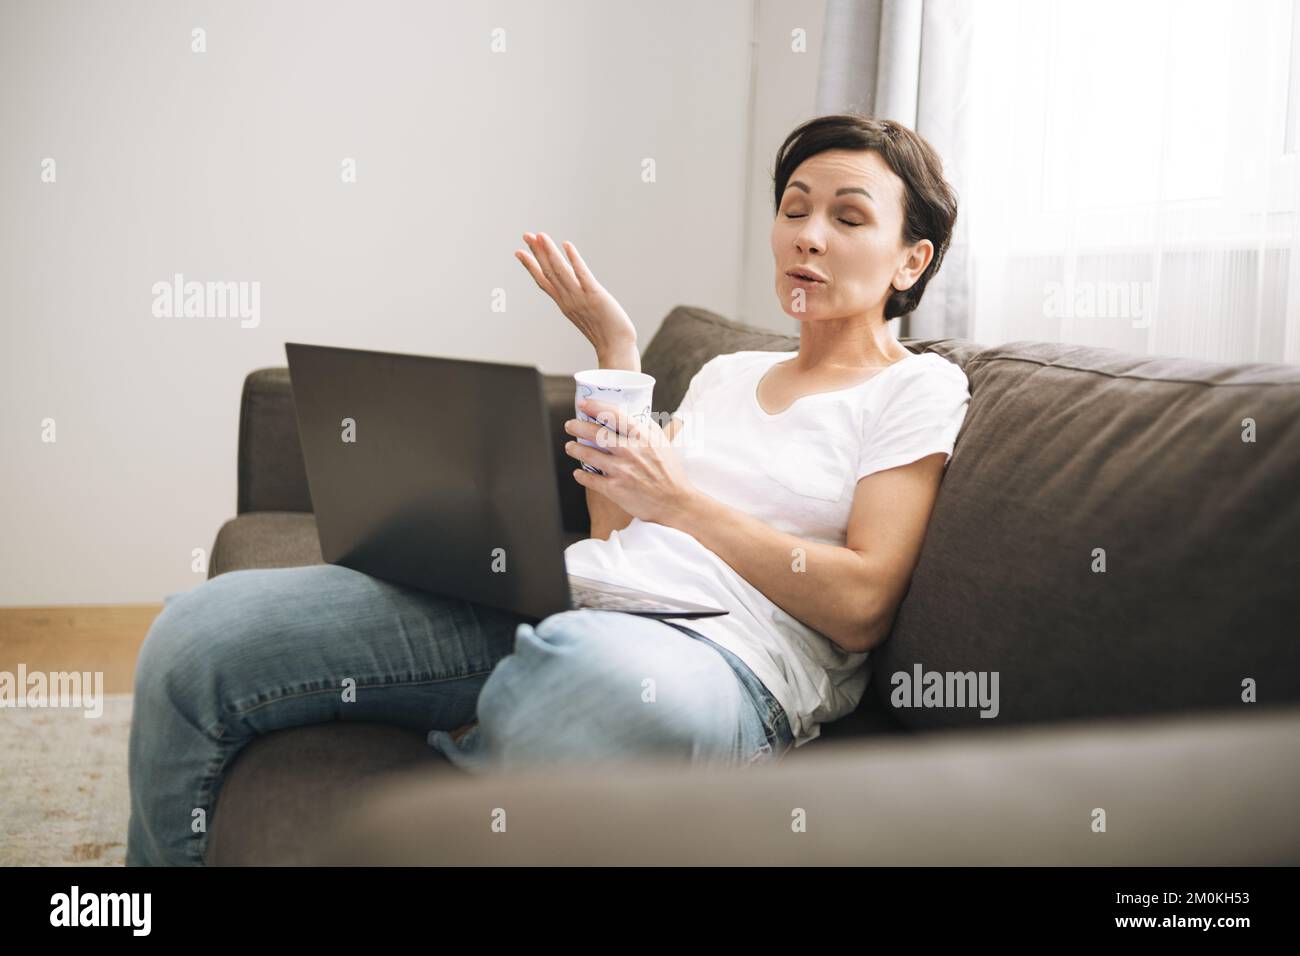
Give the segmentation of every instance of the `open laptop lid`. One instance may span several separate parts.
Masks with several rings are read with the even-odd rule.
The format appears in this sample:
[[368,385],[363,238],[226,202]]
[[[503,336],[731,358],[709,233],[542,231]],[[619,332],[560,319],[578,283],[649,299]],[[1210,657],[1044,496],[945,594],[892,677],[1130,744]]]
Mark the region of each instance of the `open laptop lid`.
[[563,551],[562,521],[541,372],[528,366],[290,343],[286,350],[310,492],[324,559],[383,579],[540,618],[571,607]]

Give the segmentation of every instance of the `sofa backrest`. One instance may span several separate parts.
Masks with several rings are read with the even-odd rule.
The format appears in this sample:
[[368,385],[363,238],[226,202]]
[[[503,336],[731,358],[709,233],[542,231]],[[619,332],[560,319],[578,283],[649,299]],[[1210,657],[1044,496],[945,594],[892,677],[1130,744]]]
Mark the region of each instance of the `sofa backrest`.
[[901,722],[910,727],[973,725],[1244,707],[1243,694],[1252,681],[1262,705],[1300,700],[1300,499],[1300,366],[1252,364],[1234,366],[1057,344],[1018,342],[978,351],[964,362],[973,398],[929,526],[926,543],[890,639],[874,657],[873,689],[882,705],[904,688],[894,674],[952,673],[999,674],[1000,714],[991,720],[968,708],[894,708]]
[[[1300,701],[1300,367],[1261,364],[1232,366],[1049,343],[1019,342],[989,349],[965,340],[903,340],[912,351],[933,351],[963,367],[973,399],[945,476],[913,579],[889,639],[871,655],[874,702],[914,729],[1242,707],[1245,687],[1254,681],[1260,704]],[[655,411],[674,411],[695,371],[714,355],[745,349],[794,350],[799,339],[730,321],[705,309],[675,308],[643,353],[642,368],[657,379]],[[991,707],[893,706],[905,687],[896,673],[925,684],[931,674],[974,675],[997,676],[998,716],[979,717]]]
[[[654,409],[656,413],[670,413],[678,407],[694,374],[710,359],[720,354],[751,350],[790,351],[799,349],[799,336],[768,331],[724,317],[707,309],[689,306],[677,306],[667,316],[642,353],[641,370],[655,378]],[[899,341],[914,352],[932,351],[960,365],[982,349],[980,345],[961,339],[928,340],[903,338]]]

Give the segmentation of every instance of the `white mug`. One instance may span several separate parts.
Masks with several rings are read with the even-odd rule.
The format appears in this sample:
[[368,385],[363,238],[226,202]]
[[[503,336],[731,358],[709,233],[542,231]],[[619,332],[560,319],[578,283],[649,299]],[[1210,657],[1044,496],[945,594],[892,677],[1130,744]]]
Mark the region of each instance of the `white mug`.
[[[651,418],[652,395],[655,382],[654,377],[644,373],[615,369],[591,369],[575,373],[576,390],[575,395],[575,410],[580,420],[590,422],[596,421],[576,406],[578,402],[587,399],[608,403],[623,409],[628,420],[644,426]],[[587,446],[609,453],[591,440],[579,437],[578,441]],[[603,476],[603,471],[580,461],[583,470]]]

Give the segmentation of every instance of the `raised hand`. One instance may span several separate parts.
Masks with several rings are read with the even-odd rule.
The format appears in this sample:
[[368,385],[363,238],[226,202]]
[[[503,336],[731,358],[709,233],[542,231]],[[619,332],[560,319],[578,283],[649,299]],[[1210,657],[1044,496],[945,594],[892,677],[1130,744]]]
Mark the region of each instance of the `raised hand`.
[[551,297],[561,311],[591,343],[599,355],[613,353],[635,346],[637,329],[616,299],[596,280],[571,242],[564,242],[564,255],[546,233],[525,233],[523,237],[529,248],[516,250],[515,256],[528,270],[540,288]]

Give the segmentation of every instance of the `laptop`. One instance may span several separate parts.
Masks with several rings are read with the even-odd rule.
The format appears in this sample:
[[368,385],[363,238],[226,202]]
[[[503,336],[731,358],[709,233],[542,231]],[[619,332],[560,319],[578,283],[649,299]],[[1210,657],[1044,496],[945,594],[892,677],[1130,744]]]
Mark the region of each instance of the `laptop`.
[[561,506],[543,375],[531,366],[343,348],[290,342],[285,345],[307,478],[324,560],[403,585],[499,608],[538,620],[567,609],[596,608],[659,618],[697,618],[727,614],[725,610],[566,573]]

